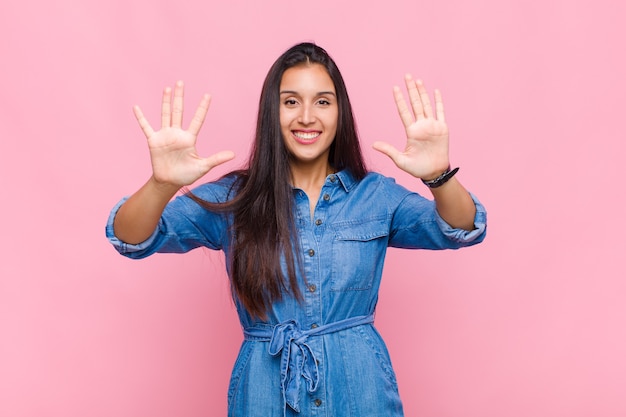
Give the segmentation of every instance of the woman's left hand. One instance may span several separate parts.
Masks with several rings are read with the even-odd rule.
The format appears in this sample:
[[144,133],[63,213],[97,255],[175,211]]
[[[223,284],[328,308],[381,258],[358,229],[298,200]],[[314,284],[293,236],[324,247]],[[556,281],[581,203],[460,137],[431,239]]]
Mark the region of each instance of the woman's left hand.
[[405,80],[411,106],[410,110],[399,87],[394,87],[394,95],[398,112],[405,128],[407,139],[405,150],[401,152],[391,145],[384,142],[377,142],[373,144],[374,149],[389,156],[399,168],[415,177],[425,180],[432,180],[442,174],[449,166],[449,159],[448,150],[449,136],[448,127],[445,121],[443,104],[440,91],[435,89],[435,108],[433,109],[427,92],[421,80],[414,80],[410,75],[406,75]]

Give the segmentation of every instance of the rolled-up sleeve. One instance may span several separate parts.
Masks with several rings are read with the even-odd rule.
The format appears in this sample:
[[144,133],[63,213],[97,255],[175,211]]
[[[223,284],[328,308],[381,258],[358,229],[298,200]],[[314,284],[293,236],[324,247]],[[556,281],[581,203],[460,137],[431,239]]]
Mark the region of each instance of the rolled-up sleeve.
[[[226,214],[209,211],[186,195],[181,195],[168,203],[153,233],[145,241],[138,244],[130,244],[121,240],[115,235],[113,226],[115,218],[120,208],[127,201],[126,197],[117,203],[111,211],[106,226],[106,237],[113,246],[120,254],[133,259],[141,259],[158,252],[163,253],[184,253],[198,247],[204,247],[216,250],[222,249],[227,243],[228,216]],[[224,201],[225,187],[221,184],[210,183],[199,187],[193,191],[195,195],[204,200],[214,202]]]
[[389,193],[389,202],[398,201],[397,196],[401,197],[397,205],[391,208],[393,215],[389,245],[395,247],[414,249],[455,249],[480,243],[486,237],[487,223],[487,217],[485,208],[475,196],[470,193],[476,208],[476,212],[474,220],[474,229],[470,231],[451,227],[437,212],[435,202],[413,192],[408,191],[402,187],[394,186]]
[[136,244],[130,244],[118,239],[114,232],[114,223],[115,217],[120,208],[129,197],[125,197],[115,205],[111,211],[106,226],[106,236],[109,241],[118,252],[123,255],[132,258],[143,258],[155,252],[157,250],[151,250],[156,240],[160,230],[162,221],[160,220],[159,224],[150,237],[143,242]]
[[484,207],[474,195],[470,193],[471,196],[475,204],[476,210],[474,221],[474,229],[470,231],[463,229],[454,228],[447,223],[439,214],[435,209],[435,211],[437,224],[445,236],[452,241],[464,244],[468,244],[477,240],[481,241],[484,239],[486,231],[487,221],[486,211]]

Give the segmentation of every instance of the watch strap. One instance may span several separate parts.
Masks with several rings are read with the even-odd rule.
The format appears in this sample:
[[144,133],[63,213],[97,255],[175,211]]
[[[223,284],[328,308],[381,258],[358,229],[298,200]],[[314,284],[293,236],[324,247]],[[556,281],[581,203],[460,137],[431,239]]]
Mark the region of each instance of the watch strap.
[[449,166],[440,176],[432,180],[426,181],[422,179],[422,181],[427,187],[432,188],[437,188],[443,185],[457,173],[459,169],[459,166],[451,170]]

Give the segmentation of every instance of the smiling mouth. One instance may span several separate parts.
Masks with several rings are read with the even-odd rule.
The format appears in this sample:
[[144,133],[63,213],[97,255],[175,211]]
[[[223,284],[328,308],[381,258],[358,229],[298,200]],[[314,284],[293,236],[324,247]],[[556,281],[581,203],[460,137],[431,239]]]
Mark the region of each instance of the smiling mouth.
[[292,133],[296,139],[298,139],[301,141],[309,142],[314,140],[320,136],[321,132],[317,131],[313,132],[293,131],[292,132]]

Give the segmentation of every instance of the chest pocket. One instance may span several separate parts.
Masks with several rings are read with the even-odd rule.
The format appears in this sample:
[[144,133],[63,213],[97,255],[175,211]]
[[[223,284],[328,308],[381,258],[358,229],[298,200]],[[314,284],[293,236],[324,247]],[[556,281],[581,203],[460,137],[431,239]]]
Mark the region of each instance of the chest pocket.
[[333,241],[332,256],[331,291],[357,291],[370,289],[376,281],[380,279],[388,241],[389,227],[385,220],[373,220],[357,224],[340,224],[332,225],[335,229],[335,236]]

